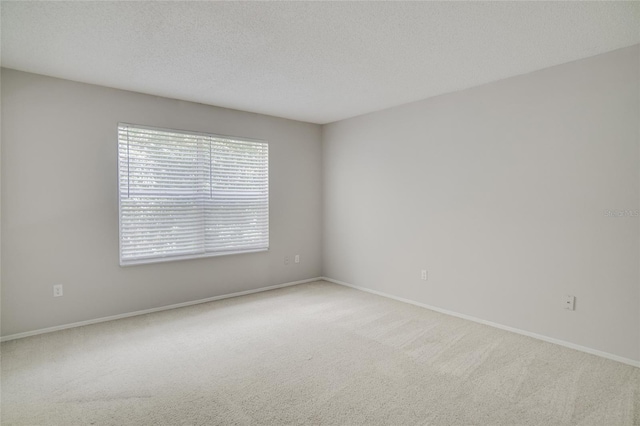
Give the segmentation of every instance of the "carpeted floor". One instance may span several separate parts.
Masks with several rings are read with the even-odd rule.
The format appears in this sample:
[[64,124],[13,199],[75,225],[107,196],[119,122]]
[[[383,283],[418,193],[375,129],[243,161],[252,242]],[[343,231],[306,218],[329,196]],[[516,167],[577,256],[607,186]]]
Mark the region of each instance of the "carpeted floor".
[[640,369],[322,281],[267,292],[5,342],[1,347],[1,424],[58,425],[284,425],[288,424],[339,425],[561,425],[570,424],[607,426],[640,424]]

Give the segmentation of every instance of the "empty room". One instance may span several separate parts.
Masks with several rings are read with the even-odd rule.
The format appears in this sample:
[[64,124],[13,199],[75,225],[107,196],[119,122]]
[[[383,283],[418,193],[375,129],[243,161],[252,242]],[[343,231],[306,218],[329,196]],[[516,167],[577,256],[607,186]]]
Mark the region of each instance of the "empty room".
[[0,341],[0,422],[4,425],[560,425],[605,426],[640,425],[640,2],[431,2],[1,1],[0,6]]

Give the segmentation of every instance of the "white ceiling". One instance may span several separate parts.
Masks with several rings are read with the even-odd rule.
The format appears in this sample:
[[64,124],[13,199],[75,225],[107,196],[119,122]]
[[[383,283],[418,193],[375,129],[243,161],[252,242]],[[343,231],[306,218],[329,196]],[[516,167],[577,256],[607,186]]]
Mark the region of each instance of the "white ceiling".
[[532,71],[640,43],[640,2],[408,2],[93,2],[1,2],[1,62],[5,67],[90,83],[317,123],[326,123]]

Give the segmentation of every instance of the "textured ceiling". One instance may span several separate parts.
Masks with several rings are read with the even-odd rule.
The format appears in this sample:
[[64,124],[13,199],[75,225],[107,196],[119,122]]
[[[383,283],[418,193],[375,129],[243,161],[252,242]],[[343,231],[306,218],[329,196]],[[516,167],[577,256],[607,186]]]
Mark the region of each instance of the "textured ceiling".
[[1,60],[4,67],[129,90],[317,123],[326,123],[602,53],[640,42],[640,3],[636,2],[409,2],[43,2],[1,2]]

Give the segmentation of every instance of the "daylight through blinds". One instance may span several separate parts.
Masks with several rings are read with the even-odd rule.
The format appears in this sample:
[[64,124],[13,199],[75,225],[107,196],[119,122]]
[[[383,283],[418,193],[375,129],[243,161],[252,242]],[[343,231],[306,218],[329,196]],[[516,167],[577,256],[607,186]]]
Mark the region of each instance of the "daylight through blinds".
[[120,124],[118,129],[120,217],[120,258],[121,264],[242,252],[264,250],[269,247],[268,170],[268,143],[213,135]]

